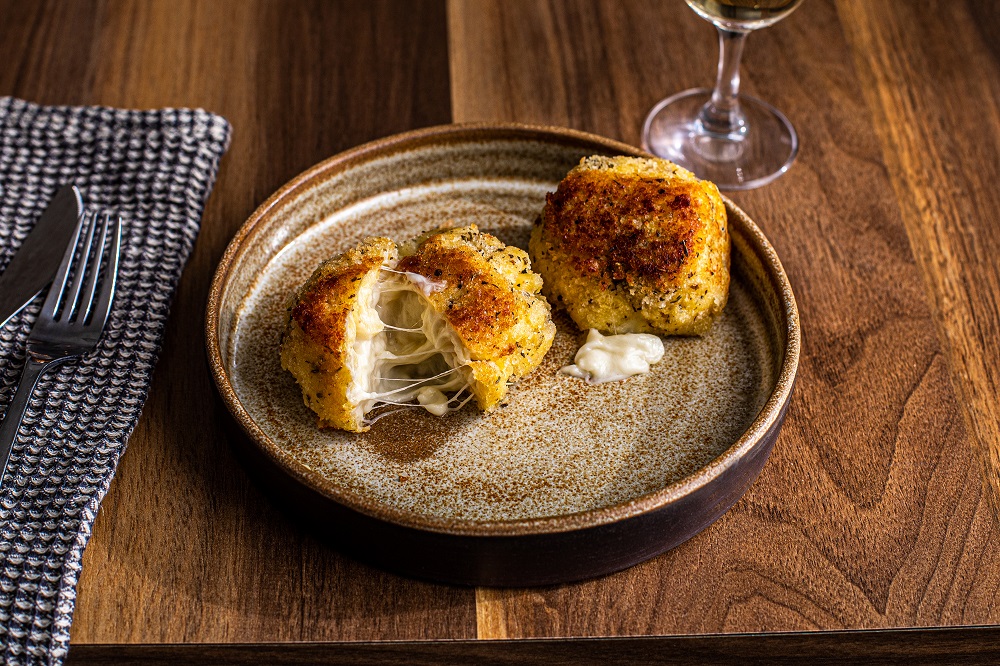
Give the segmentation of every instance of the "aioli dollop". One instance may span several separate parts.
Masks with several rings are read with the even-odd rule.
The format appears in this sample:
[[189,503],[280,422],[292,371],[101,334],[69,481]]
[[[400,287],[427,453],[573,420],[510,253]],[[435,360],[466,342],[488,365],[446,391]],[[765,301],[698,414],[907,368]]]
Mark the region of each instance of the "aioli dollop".
[[605,336],[595,329],[590,329],[586,342],[578,351],[574,360],[576,364],[563,367],[560,371],[565,374],[583,379],[593,384],[622,380],[632,376],[649,372],[651,364],[659,362],[664,354],[663,343],[659,337],[649,334],[622,334]]

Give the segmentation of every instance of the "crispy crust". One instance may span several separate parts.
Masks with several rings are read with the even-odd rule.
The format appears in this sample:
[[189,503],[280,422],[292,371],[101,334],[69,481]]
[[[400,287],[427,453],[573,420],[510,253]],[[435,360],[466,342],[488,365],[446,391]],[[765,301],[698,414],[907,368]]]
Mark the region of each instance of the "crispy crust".
[[606,333],[645,332],[672,334],[700,334],[706,331],[727,302],[729,277],[729,240],[725,208],[716,186],[667,161],[629,157],[601,158],[584,158],[547,198],[545,209],[531,236],[530,250],[535,267],[545,277],[544,293],[555,303],[563,306],[581,329],[596,328]]
[[528,255],[520,249],[506,246],[494,236],[479,231],[475,224],[465,227],[442,230],[425,237],[412,254],[401,259],[396,269],[414,273],[445,283],[444,289],[430,294],[428,299],[437,312],[444,316],[470,353],[473,377],[476,381],[472,388],[481,409],[488,411],[496,407],[507,391],[508,382],[517,380],[538,366],[551,345],[555,334],[548,303],[537,295],[541,287],[541,278],[531,271]]
[[357,324],[355,307],[360,293],[370,289],[378,277],[380,267],[397,257],[395,244],[387,238],[370,238],[336,258],[322,263],[298,292],[289,307],[289,320],[281,345],[281,366],[294,375],[302,390],[304,403],[318,414],[320,427],[334,427],[357,432],[366,430],[346,394],[353,380],[347,362],[347,355],[356,338]]
[[372,238],[320,266],[298,292],[289,306],[288,322],[281,344],[281,366],[292,373],[299,383],[305,404],[318,414],[320,426],[359,432],[367,430],[360,409],[347,398],[353,382],[348,357],[358,337],[358,327],[364,325],[359,302],[371,297],[381,266],[395,264],[395,271],[416,273],[445,287],[424,295],[429,305],[445,319],[471,357],[472,391],[481,410],[495,409],[507,392],[509,384],[537,367],[553,342],[555,331],[547,301],[538,295],[543,281],[531,271],[527,254],[472,226],[437,230],[403,245],[409,254],[396,264],[397,246],[387,238]]

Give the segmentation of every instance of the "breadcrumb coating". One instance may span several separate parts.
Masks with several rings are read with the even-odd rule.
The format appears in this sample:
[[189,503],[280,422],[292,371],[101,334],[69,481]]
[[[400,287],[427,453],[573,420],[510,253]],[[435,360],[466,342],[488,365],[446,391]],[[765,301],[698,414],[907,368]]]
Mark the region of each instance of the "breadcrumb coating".
[[725,206],[716,186],[667,161],[648,157],[585,157],[547,197],[544,211],[533,229],[529,249],[534,267],[544,278],[543,292],[553,304],[563,307],[582,330],[594,328],[604,333],[647,333],[697,335],[706,332],[727,303],[729,282],[730,244]]
[[396,262],[397,254],[395,244],[388,238],[370,238],[337,257],[323,262],[301,288],[289,308],[289,318],[280,349],[282,367],[293,374],[300,386],[305,404],[318,414],[320,427],[332,427],[353,431],[367,430],[363,423],[363,414],[359,414],[347,396],[349,388],[354,381],[348,362],[350,352],[356,342],[361,309],[357,307],[365,293],[371,293],[379,277],[381,266]]
[[[449,391],[468,389],[484,412],[497,407],[512,383],[538,366],[553,342],[555,331],[548,303],[539,294],[543,280],[531,270],[528,255],[471,226],[439,229],[402,244],[402,253],[389,238],[370,238],[343,254],[322,264],[301,288],[289,308],[289,318],[281,346],[282,366],[293,374],[301,387],[305,404],[318,414],[320,427],[334,427],[357,432],[369,429],[366,413],[379,404],[398,404],[404,398],[412,401],[410,390],[388,382],[412,381],[412,387],[436,387]],[[416,354],[401,354],[404,338],[410,352],[419,347],[420,361],[406,359]],[[399,317],[408,317],[408,328],[400,328]]]
[[445,317],[470,353],[476,399],[481,409],[488,411],[494,408],[506,394],[508,382],[517,380],[538,366],[551,345],[555,334],[548,303],[537,295],[542,287],[541,277],[532,272],[528,255],[518,248],[505,245],[494,236],[480,232],[475,225],[437,232],[422,242],[414,254],[401,258],[397,268],[443,282],[447,286],[427,297],[433,308]]

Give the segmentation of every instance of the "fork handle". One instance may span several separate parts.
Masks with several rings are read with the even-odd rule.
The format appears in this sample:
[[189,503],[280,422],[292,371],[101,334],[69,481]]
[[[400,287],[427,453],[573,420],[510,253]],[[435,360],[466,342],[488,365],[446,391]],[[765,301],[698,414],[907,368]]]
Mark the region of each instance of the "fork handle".
[[26,360],[17,388],[0,425],[0,483],[0,488],[2,486],[15,437],[20,426],[30,397],[39,377],[49,368],[61,362],[56,360],[40,361],[29,355]]

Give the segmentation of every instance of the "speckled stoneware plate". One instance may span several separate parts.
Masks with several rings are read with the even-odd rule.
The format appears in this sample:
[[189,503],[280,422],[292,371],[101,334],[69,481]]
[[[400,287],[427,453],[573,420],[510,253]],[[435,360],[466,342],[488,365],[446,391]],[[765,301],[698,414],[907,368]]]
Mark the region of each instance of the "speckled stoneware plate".
[[433,128],[384,139],[335,156],[293,179],[259,208],[233,239],[214,278],[207,314],[207,346],[212,371],[223,400],[250,439],[246,457],[259,481],[296,516],[358,557],[410,575],[466,584],[526,585],[575,580],[619,570],[676,546],[713,522],[741,496],[757,476],[777,436],[792,389],[799,351],[798,316],[789,283],[771,246],[749,217],[727,200],[733,251],[731,295],[724,314],[704,338],[665,338],[666,355],[651,373],[622,382],[591,386],[556,371],[571,360],[583,336],[567,317],[556,313],[557,337],[542,366],[510,390],[505,407],[484,416],[472,406],[440,419],[416,409],[386,417],[362,435],[318,429],[292,377],[280,367],[278,348],[287,299],[319,262],[374,234],[402,240],[448,220],[474,224],[523,249],[546,195],[583,155],[641,153],[625,144],[569,130],[511,125],[462,125]]

